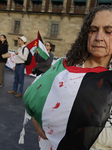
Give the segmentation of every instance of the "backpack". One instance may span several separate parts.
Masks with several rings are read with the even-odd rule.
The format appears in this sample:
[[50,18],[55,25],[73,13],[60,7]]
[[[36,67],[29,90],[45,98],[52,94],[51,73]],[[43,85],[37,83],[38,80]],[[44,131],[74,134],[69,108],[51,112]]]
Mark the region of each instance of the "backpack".
[[29,49],[25,46],[22,51],[23,55],[24,54],[24,50],[26,47],[29,51],[29,52],[26,62],[25,60],[25,65],[30,65],[32,60],[32,54]]

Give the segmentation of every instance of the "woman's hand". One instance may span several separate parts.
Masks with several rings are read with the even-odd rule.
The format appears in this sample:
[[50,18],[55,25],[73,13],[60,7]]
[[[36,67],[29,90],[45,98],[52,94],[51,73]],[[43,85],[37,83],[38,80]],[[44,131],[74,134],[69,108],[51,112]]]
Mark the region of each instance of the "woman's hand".
[[13,67],[13,70],[15,70],[15,67]]
[[42,137],[44,140],[48,140],[46,136],[44,131],[36,120],[32,117],[32,121],[36,131],[38,135]]
[[18,55],[18,52],[15,52],[15,55]]
[[35,52],[37,54],[38,53],[37,48]]

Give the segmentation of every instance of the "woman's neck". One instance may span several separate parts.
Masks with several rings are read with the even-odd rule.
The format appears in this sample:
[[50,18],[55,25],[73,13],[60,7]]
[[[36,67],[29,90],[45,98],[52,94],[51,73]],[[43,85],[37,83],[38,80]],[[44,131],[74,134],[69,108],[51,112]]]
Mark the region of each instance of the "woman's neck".
[[20,44],[21,47],[26,44],[21,43],[23,44]]
[[47,50],[48,54],[50,51],[51,50]]
[[111,56],[108,57],[98,58],[91,56],[85,61],[84,67],[87,68],[92,68],[100,66],[106,68],[107,68],[108,65],[111,58]]

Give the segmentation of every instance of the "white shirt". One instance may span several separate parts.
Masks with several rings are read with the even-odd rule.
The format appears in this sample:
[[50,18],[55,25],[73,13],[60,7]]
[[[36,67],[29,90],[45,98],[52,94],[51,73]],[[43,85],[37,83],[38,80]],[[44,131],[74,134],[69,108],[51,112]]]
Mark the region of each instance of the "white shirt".
[[[25,45],[22,46],[23,46],[18,48],[17,52],[18,52],[18,55],[15,55],[15,66],[16,64],[25,63],[25,61],[27,60],[27,57],[28,57],[29,51],[27,47],[25,47]],[[24,48],[24,53],[23,53],[23,48]],[[24,47],[25,47],[25,48]]]

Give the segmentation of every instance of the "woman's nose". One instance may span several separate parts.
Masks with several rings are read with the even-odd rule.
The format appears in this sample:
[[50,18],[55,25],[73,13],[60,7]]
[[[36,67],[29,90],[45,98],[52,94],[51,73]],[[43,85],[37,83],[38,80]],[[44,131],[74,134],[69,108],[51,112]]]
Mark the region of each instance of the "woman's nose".
[[102,41],[103,39],[103,35],[102,31],[98,31],[96,35],[96,40],[98,41]]

